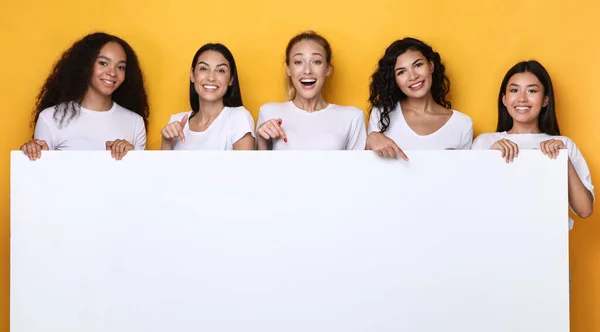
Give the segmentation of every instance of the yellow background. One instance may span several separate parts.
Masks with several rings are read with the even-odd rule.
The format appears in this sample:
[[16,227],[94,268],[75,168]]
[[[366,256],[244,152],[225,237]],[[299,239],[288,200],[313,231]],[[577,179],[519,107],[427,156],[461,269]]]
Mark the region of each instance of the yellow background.
[[[452,82],[450,97],[454,108],[472,116],[477,134],[494,130],[496,122],[496,101],[499,85],[505,72],[517,61],[532,58],[540,60],[550,72],[556,91],[558,116],[563,134],[575,140],[588,162],[594,179],[600,179],[600,134],[593,129],[600,124],[600,90],[597,81],[600,75],[600,44],[596,35],[600,29],[600,4],[595,0],[495,1],[485,0],[455,1],[420,1],[374,0],[352,4],[347,1],[288,1],[274,0],[184,1],[128,0],[81,1],[1,0],[0,5],[0,131],[0,160],[2,171],[0,182],[0,332],[9,330],[9,151],[18,148],[32,133],[29,123],[34,100],[54,61],[75,40],[92,31],[101,30],[117,35],[128,41],[137,52],[146,75],[151,107],[148,149],[160,148],[160,129],[173,113],[188,110],[188,76],[191,60],[196,50],[205,42],[216,41],[226,44],[237,59],[244,104],[255,116],[261,103],[284,100],[284,49],[289,38],[302,30],[313,29],[324,35],[332,43],[335,71],[326,88],[328,101],[340,104],[355,105],[366,110],[369,78],[385,48],[395,39],[410,36],[425,39],[441,54]],[[600,211],[593,218],[583,221],[576,219],[575,229],[570,233],[572,285],[572,332],[600,331],[600,224]],[[499,202],[498,208],[511,208]]]

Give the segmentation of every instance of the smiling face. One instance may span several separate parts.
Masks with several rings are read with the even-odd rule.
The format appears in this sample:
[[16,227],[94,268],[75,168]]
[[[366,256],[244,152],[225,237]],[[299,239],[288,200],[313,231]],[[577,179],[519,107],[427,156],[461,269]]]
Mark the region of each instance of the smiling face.
[[543,107],[547,106],[549,98],[545,94],[543,86],[539,79],[533,74],[529,72],[525,72],[515,74],[509,79],[502,101],[509,113],[515,123],[526,124],[537,123],[539,115]]
[[318,43],[312,40],[302,40],[294,45],[291,49],[288,55],[289,61],[286,68],[287,75],[289,76],[298,96],[307,99],[311,99],[320,95],[327,76],[330,76],[331,67],[327,60],[327,56],[325,48]]
[[195,64],[195,67],[191,69],[190,75],[190,79],[201,100],[208,101],[215,101],[222,100],[228,89],[233,83],[233,78],[231,74],[230,64],[224,56],[219,52],[210,50],[200,54]]
[[122,46],[116,42],[109,42],[101,48],[94,64],[88,91],[106,97],[110,97],[118,87],[122,84],[125,79],[126,67],[127,60],[125,52]]
[[432,82],[433,64],[426,59],[421,52],[410,49],[398,56],[394,68],[394,72],[397,85],[404,94],[409,98],[420,98],[430,93]]

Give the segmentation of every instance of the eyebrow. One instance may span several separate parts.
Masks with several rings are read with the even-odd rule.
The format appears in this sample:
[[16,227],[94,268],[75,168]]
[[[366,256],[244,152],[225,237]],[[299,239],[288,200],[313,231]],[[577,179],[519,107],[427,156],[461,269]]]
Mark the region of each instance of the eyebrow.
[[[416,60],[411,64],[414,65],[418,62],[425,59],[422,58],[420,58]],[[403,67],[399,67],[394,70],[395,71],[402,69],[406,69]]]
[[[541,87],[538,84],[534,83],[532,84],[530,84],[525,87]],[[519,87],[519,85],[515,83],[511,83],[511,84],[508,85],[511,86],[515,86]]]
[[[225,63],[220,63],[222,64],[218,64],[216,67],[224,66],[228,68],[230,67]],[[199,61],[198,64],[202,64],[207,66],[209,67],[211,66],[207,63],[203,61]]]
[[[311,54],[314,55],[318,55],[322,57],[324,56],[320,53],[316,52]],[[292,56],[296,56],[300,55],[301,56],[305,54],[302,53],[297,53]]]
[[[110,58],[106,56],[101,55],[97,57],[103,59],[110,61],[111,62],[112,62],[112,58],[111,60]],[[125,64],[127,63],[126,60],[122,60],[117,63],[125,63]]]

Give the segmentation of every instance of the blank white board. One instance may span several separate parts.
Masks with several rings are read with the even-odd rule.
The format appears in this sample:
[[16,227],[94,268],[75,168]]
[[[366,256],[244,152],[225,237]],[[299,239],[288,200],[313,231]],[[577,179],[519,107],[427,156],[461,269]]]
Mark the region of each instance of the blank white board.
[[31,162],[19,151],[11,153],[11,332],[143,332],[162,331],[259,332],[399,332],[507,332],[565,332],[569,330],[567,153],[552,161],[538,151],[521,151],[514,163],[506,164],[497,151],[411,151],[409,161],[380,159],[372,151],[306,152],[172,152],[150,151],[130,152],[121,162],[111,159],[109,152],[45,152],[40,160]]

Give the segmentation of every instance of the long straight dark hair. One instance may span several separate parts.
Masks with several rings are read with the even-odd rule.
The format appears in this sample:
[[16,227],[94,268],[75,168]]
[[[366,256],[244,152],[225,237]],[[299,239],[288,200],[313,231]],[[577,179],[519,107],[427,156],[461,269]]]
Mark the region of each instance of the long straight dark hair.
[[555,111],[555,102],[552,82],[548,72],[538,61],[532,60],[520,62],[513,66],[506,74],[501,84],[498,99],[498,119],[496,131],[501,132],[510,130],[513,126],[513,120],[503,102],[503,98],[506,92],[507,86],[509,81],[515,74],[528,72],[536,76],[543,86],[544,92],[544,98],[548,98],[547,106],[543,106],[538,118],[538,127],[541,132],[550,135],[560,135],[559,127]]
[[[207,43],[197,50],[194,56],[191,67],[192,71],[195,70],[196,64],[200,55],[207,51],[216,51],[223,55],[230,65],[231,78],[233,79],[232,85],[228,87],[227,91],[223,98],[224,105],[230,107],[239,107],[243,105],[239,80],[235,60],[231,52],[225,45],[218,43]],[[192,111],[190,118],[194,116],[199,110],[199,96],[193,84],[190,80],[190,86],[189,95]]]

